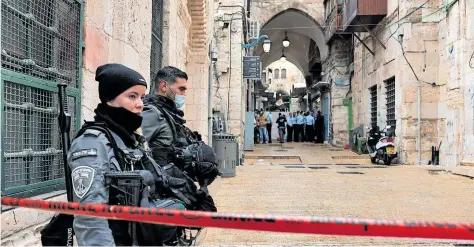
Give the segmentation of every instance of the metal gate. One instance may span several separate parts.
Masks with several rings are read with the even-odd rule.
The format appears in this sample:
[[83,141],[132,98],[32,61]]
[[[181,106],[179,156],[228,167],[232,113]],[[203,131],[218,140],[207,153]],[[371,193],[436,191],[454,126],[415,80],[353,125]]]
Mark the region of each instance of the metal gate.
[[321,103],[322,113],[324,117],[324,133],[325,137],[324,140],[329,141],[329,122],[330,104],[330,98],[328,94],[326,93],[323,97]]

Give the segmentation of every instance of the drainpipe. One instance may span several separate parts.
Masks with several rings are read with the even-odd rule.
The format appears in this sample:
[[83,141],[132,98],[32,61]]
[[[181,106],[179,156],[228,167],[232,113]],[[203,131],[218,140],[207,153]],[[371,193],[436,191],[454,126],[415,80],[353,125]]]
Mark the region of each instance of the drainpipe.
[[350,131],[353,127],[353,113],[352,104],[352,100],[348,98],[344,98],[343,101],[343,105],[346,106],[347,106],[348,112],[348,133],[350,133]]
[[418,111],[418,165],[421,165],[421,83],[419,79],[418,81],[418,107],[417,105]]
[[212,147],[212,130],[213,126],[212,115],[212,79],[213,81],[212,72],[213,55],[212,50],[212,39],[209,46],[209,54],[210,60],[209,69],[208,88],[208,145]]

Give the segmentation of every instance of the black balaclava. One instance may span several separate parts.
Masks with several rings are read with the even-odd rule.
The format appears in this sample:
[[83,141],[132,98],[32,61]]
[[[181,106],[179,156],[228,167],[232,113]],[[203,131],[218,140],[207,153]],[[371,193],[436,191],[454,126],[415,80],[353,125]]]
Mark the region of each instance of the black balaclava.
[[96,121],[104,121],[118,134],[123,138],[128,139],[123,132],[125,131],[130,135],[140,127],[142,122],[142,118],[141,116],[122,107],[112,107],[106,103],[109,102],[125,91],[134,86],[139,85],[147,86],[145,79],[136,71],[120,64],[106,64],[99,67],[96,72],[96,79],[99,83],[99,95],[101,102],[94,111],[98,115],[94,116]]

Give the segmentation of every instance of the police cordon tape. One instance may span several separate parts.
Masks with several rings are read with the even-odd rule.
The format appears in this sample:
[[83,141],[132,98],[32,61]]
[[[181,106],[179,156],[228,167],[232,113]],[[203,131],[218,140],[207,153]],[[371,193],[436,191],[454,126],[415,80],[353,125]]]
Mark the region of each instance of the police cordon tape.
[[49,201],[21,198],[1,197],[2,205],[43,210],[66,214],[75,215],[91,216],[110,219],[132,221],[148,223],[196,227],[209,227],[244,230],[264,231],[288,233],[330,235],[392,237],[409,238],[420,238],[454,240],[474,240],[474,223],[455,223],[419,221],[385,220],[358,219],[352,218],[318,217],[274,216],[218,213],[184,210],[174,210],[111,205],[99,204],[83,204],[76,202]]

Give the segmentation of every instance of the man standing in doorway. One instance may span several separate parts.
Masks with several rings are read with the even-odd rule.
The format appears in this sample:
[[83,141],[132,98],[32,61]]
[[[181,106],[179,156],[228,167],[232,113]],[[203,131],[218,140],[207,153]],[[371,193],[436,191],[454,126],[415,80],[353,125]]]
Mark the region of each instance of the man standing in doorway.
[[315,127],[316,143],[324,143],[324,117],[321,113],[321,111],[318,111],[318,113],[317,117],[315,121]]
[[268,143],[272,143],[272,116],[270,110],[269,112],[269,108],[266,108],[266,112],[265,113],[267,120],[268,121],[266,126],[268,134]]

